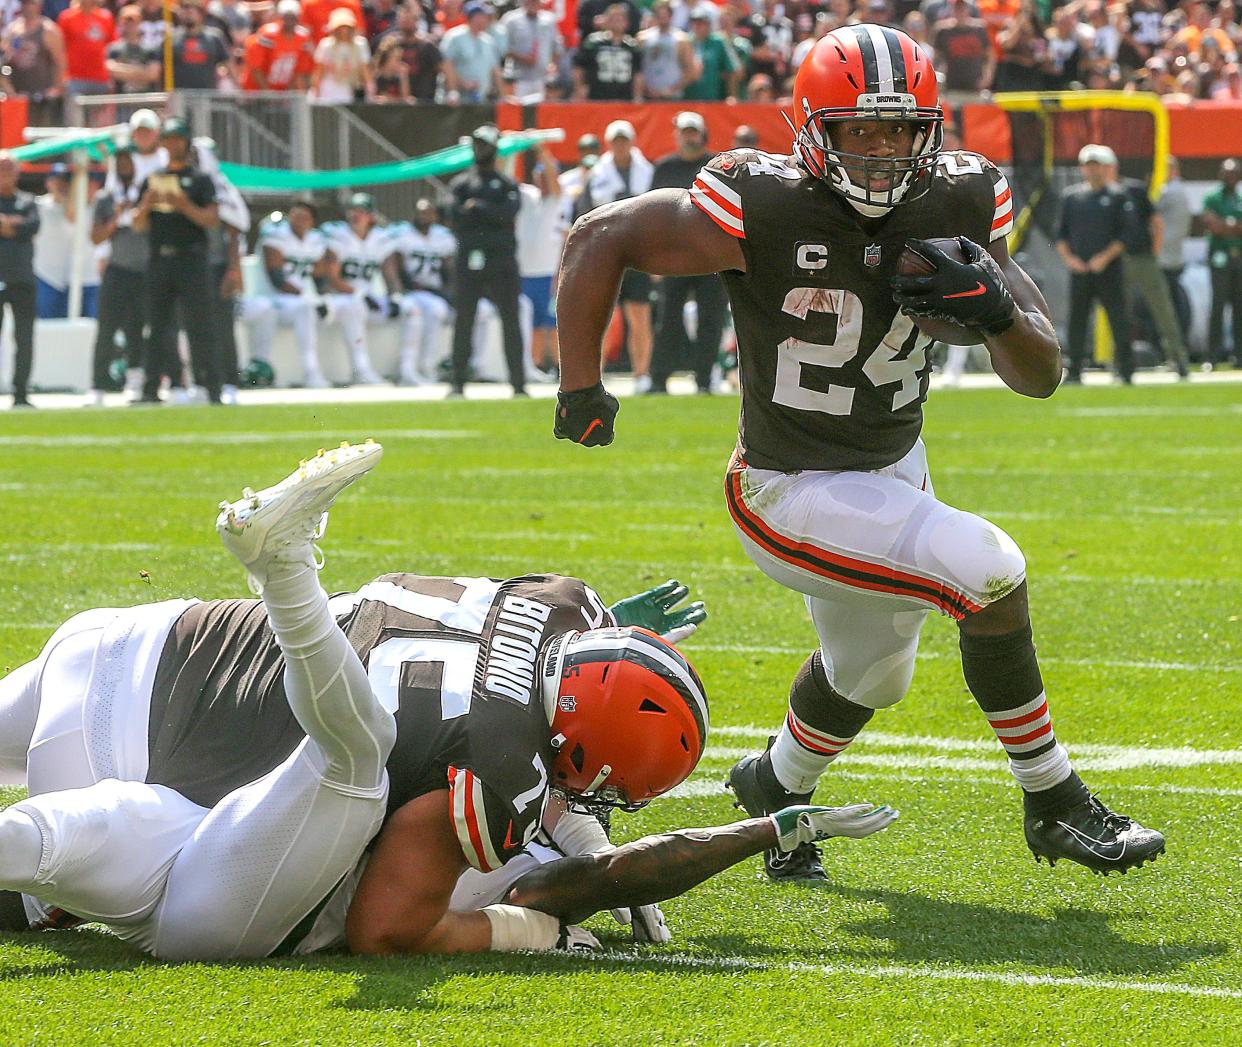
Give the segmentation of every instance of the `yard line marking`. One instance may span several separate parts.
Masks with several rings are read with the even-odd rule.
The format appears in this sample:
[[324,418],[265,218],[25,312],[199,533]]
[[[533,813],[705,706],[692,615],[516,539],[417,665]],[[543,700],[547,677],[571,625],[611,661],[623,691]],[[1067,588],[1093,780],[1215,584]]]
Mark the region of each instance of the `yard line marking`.
[[[854,771],[835,767],[828,777],[859,781],[898,782],[902,784],[925,784],[939,787],[966,784],[1012,789],[1017,786],[1011,776],[912,775],[905,771]],[[656,799],[660,802],[718,796],[733,797],[725,788],[723,772],[715,771],[691,779]],[[1155,784],[1109,784],[1109,792],[1139,791],[1166,794],[1236,798],[1242,797],[1242,788],[1204,787]]]
[[[1157,748],[1151,747],[1085,743],[1067,745],[1076,763],[1098,770],[1122,770],[1152,767],[1189,767],[1242,764],[1242,749],[1201,749],[1190,746]],[[867,752],[872,748],[892,748],[909,751],[925,749],[993,753],[997,759],[961,761],[956,767],[950,762],[958,758],[933,755],[913,758],[926,761],[923,766],[965,770],[994,769],[1004,753],[996,742],[977,739],[865,732],[840,759],[898,767],[916,765],[902,762],[908,758]],[[771,734],[770,730],[753,725],[713,727],[714,734],[763,741]],[[720,752],[732,754],[735,750],[721,747]],[[749,750],[736,750],[738,759]],[[715,751],[709,746],[707,756]]]
[[[144,445],[213,445],[262,444],[303,440],[335,443],[339,438],[337,434],[323,430],[291,430],[275,432],[227,432],[152,434],[133,433],[118,435],[0,436],[0,446],[29,447],[97,447],[130,446],[136,441]],[[365,436],[387,439],[467,439],[481,436],[481,432],[468,430],[404,429],[370,430]]]
[[1062,408],[1053,412],[1064,417],[1116,417],[1165,416],[1202,416],[1217,417],[1225,413],[1242,413],[1242,405],[1236,404],[1215,406],[1130,406]]
[[[1116,668],[1146,670],[1242,673],[1242,664],[1227,663],[1223,664],[1164,661],[1147,661],[1116,659],[1090,659],[1041,656],[1040,663],[1046,665],[1061,665],[1092,668]],[[698,644],[690,641],[691,652],[701,651],[725,653],[799,655],[803,656],[815,647],[813,640],[803,647],[795,647],[782,645]],[[930,651],[918,652],[917,660],[939,660],[949,658],[957,659],[958,655]]]
[[1242,999],[1242,990],[1173,982],[1152,982],[1102,978],[1085,975],[1044,975],[971,968],[943,968],[891,964],[868,966],[859,964],[771,963],[740,956],[703,957],[642,954],[611,950],[593,954],[590,960],[660,967],[714,970],[766,971],[828,975],[846,975],[880,979],[922,979],[972,982],[1031,987],[1073,988],[1233,999]]

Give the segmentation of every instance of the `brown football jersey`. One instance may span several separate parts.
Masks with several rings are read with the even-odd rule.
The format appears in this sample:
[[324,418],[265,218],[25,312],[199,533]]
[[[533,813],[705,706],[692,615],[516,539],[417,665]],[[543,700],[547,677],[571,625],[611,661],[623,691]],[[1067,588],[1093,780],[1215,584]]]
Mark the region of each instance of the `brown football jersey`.
[[920,433],[930,370],[926,354],[931,342],[894,304],[890,282],[907,239],[965,236],[985,247],[1012,228],[1012,202],[1004,175],[980,154],[949,151],[940,155],[927,194],[896,207],[869,232],[858,213],[839,195],[791,158],[748,149],[719,154],[703,168],[690,191],[693,202],[723,229],[740,240],[748,271],[722,273],[733,309],[742,386],[740,449],[747,465],[775,470],[872,470],[895,464],[913,447]]

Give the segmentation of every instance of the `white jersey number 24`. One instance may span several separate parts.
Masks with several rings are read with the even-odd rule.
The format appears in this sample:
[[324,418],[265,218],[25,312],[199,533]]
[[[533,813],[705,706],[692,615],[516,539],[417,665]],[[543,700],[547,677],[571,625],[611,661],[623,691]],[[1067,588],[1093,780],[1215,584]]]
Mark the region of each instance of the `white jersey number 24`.
[[[804,364],[830,368],[842,368],[858,355],[863,327],[863,303],[854,292],[842,289],[795,287],[788,292],[782,307],[785,313],[804,320],[811,312],[837,316],[837,335],[831,344],[813,343],[790,337],[777,346],[778,357],[773,402],[790,408],[842,416],[851,414],[855,392],[852,386],[829,384],[825,390],[807,388],[802,383]],[[906,344],[915,330],[912,320],[899,311],[889,329],[863,365],[862,372],[876,388],[900,383],[893,396],[891,409],[895,411],[917,399],[920,392],[919,372],[926,368],[926,351],[933,339],[919,333],[910,349]]]

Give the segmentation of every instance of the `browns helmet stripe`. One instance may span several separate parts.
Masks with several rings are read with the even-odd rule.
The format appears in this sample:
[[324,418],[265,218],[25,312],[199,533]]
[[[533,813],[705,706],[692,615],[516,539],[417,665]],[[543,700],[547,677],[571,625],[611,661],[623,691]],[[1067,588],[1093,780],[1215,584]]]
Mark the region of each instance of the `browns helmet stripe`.
[[894,93],[908,93],[907,62],[901,40],[896,33],[887,27],[883,27],[881,31],[886,41],[893,72]]
[[708,705],[701,682],[692,666],[671,646],[655,638],[645,636],[637,630],[632,630],[627,639],[613,639],[581,633],[579,639],[590,639],[590,647],[571,651],[566,656],[562,667],[603,662],[628,661],[654,672],[681,696],[690,710],[699,729],[700,756],[705,745],[709,727]]
[[876,53],[876,47],[868,30],[875,27],[860,24],[853,27],[863,72],[863,82],[860,86],[860,93],[880,93],[879,80],[879,72]]

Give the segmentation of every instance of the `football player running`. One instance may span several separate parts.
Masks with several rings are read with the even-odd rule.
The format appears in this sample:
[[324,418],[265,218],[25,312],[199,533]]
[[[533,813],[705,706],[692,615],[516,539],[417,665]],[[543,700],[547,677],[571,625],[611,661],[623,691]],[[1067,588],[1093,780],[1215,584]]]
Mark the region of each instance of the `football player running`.
[[[1058,342],[1043,296],[1006,251],[1014,204],[1004,176],[978,153],[941,151],[943,120],[933,66],[913,40],[893,28],[859,23],[825,35],[798,70],[793,96],[798,119],[792,156],[743,149],[721,154],[705,166],[690,191],[662,190],[600,209],[576,223],[562,261],[560,326],[563,367],[554,434],[589,446],[610,444],[618,405],[600,383],[600,343],[625,268],[663,275],[721,274],[731,299],[737,332],[743,395],[738,446],[726,476],[726,501],[745,551],[768,577],[804,595],[821,644],[793,679],[787,717],[765,753],[742,758],[728,777],[742,807],[756,815],[809,801],[819,778],[879,709],[896,704],[910,687],[921,625],[932,609],[958,621],[964,679],[1004,749],[1023,793],[1025,838],[1036,858],[1068,859],[1102,873],[1138,866],[1164,851],[1162,835],[1110,810],[1089,793],[1054,734],[1032,637],[1023,555],[1010,537],[989,521],[945,504],[934,495],[920,433],[930,370],[921,320],[973,327],[1005,384],[1022,395],[1043,398],[1056,391],[1061,372]],[[765,868],[774,880],[824,879],[819,852],[809,844],[792,852],[768,851]],[[898,275],[897,260],[908,245],[935,265],[930,275]],[[925,240],[958,237],[964,264]]]
[[311,203],[299,201],[292,204],[285,219],[275,214],[261,226],[258,245],[271,294],[254,296],[243,301],[242,316],[250,324],[252,382],[271,381],[271,357],[277,324],[285,324],[293,328],[302,361],[304,386],[313,389],[329,388],[330,383],[322,372],[317,351],[318,319],[324,308],[314,294],[325,279],[328,268],[326,239],[315,226],[317,212]]
[[[678,607],[687,590],[672,582],[609,607],[578,579],[536,574],[506,580],[386,575],[356,591],[329,598],[320,585],[317,541],[336,495],[378,463],[382,448],[372,443],[321,453],[280,484],[223,506],[216,527],[262,600],[177,601],[83,612],[60,628],[37,659],[0,680],[0,776],[27,781],[29,796],[0,813],[0,929],[64,925],[74,919],[101,922],[159,958],[240,958],[309,951],[341,943],[363,952],[444,952],[591,947],[595,939],[570,925],[595,911],[637,907],[648,939],[664,939],[656,903],[763,849],[879,831],[896,817],[889,808],[801,806],[730,826],[670,834],[611,849],[593,816],[570,810],[567,801],[637,807],[683,782],[702,755],[708,729],[707,699],[695,672],[667,639],[688,635],[705,616],[701,603]],[[491,874],[519,855],[542,829],[568,858],[519,867],[520,880],[460,883],[466,869]]]

